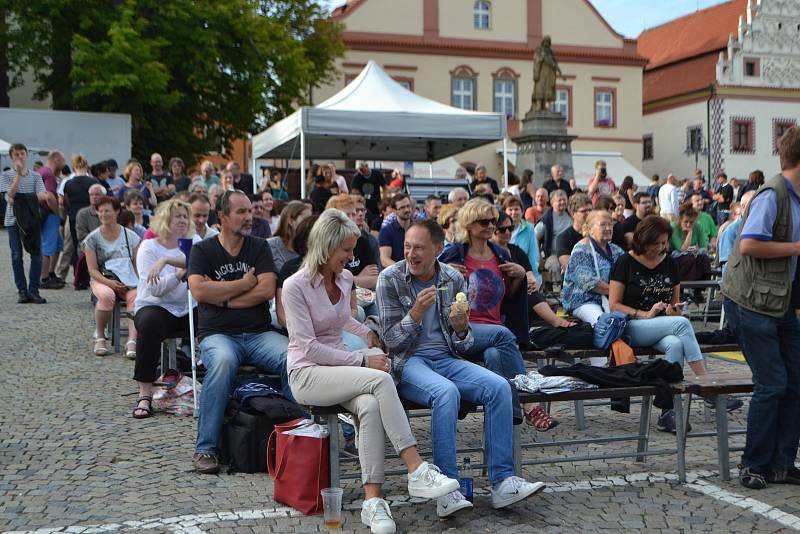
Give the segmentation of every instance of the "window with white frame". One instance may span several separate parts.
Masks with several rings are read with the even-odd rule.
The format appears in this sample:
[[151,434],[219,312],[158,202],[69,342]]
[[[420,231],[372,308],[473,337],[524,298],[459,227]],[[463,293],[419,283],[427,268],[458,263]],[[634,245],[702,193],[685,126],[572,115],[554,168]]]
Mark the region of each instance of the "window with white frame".
[[553,111],[561,114],[565,119],[569,120],[569,104],[570,106],[569,97],[570,91],[567,89],[556,89],[556,98],[553,104],[552,109]]
[[491,26],[491,3],[487,1],[479,0],[474,2],[473,12],[474,28],[477,29],[489,29]]
[[604,90],[597,90],[595,93],[595,126],[610,127],[614,126],[614,94],[612,91]]
[[494,112],[504,113],[507,118],[514,118],[516,114],[515,100],[516,86],[516,80],[510,79],[494,79]]
[[460,77],[453,77],[451,83],[451,105],[458,108],[469,110],[475,110],[475,82],[474,78]]

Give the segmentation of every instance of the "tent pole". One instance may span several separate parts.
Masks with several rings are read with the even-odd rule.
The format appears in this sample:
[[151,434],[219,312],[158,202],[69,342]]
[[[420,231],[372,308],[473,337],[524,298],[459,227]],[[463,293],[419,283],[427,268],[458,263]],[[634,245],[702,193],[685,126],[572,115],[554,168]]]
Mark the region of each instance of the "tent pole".
[[508,168],[507,149],[508,151],[507,143],[507,139],[505,136],[503,139],[503,169],[505,190],[508,190],[509,185],[508,174]]
[[429,176],[432,180],[433,176],[433,168],[432,161],[429,161]]
[[257,161],[254,156],[251,161],[251,172],[253,180],[253,189],[254,195],[258,190],[260,183],[260,177],[257,176]]
[[300,181],[301,199],[306,199],[306,190],[305,167],[305,142],[304,133],[302,129],[300,131]]

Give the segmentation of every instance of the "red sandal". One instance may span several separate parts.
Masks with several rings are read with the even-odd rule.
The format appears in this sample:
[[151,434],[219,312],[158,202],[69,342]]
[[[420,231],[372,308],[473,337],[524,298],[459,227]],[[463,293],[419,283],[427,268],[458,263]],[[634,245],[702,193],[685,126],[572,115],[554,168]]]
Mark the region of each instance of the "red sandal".
[[546,431],[558,426],[559,421],[550,416],[541,406],[536,406],[533,410],[525,413],[526,423],[539,431]]

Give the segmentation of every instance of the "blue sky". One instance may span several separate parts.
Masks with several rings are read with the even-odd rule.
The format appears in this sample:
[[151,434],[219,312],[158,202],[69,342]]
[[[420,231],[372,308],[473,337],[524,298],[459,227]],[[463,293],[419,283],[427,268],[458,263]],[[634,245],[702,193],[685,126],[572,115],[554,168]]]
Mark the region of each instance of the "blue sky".
[[[629,37],[635,37],[644,29],[658,25],[678,17],[712,5],[721,3],[725,0],[592,0],[592,3],[617,32]],[[321,0],[333,7],[343,4],[344,0]]]

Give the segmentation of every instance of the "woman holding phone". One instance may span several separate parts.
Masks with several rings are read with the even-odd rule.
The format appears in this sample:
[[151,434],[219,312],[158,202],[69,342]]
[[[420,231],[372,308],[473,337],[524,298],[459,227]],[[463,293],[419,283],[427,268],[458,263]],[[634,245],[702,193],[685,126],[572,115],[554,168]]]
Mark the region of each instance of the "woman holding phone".
[[[625,313],[630,317],[623,334],[630,338],[632,347],[653,347],[664,353],[667,360],[682,365],[685,359],[694,373],[699,376],[707,374],[702,352],[698,344],[690,321],[682,315],[682,306],[680,302],[680,281],[678,263],[669,255],[669,241],[672,231],[670,224],[666,219],[651,214],[641,221],[634,232],[632,250],[618,259],[611,273],[609,288],[609,302],[611,310]],[[675,416],[673,410],[665,410],[658,421],[659,429],[675,433]],[[743,402],[729,397],[727,409],[731,411],[741,407]]]

